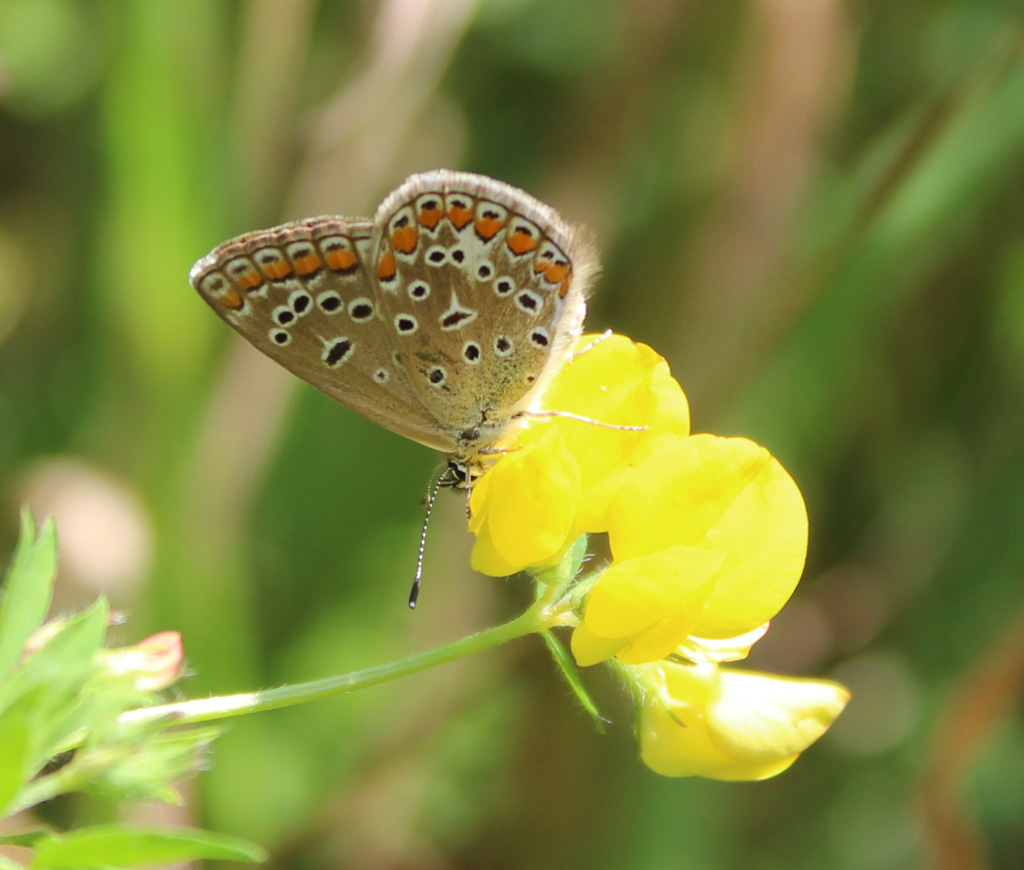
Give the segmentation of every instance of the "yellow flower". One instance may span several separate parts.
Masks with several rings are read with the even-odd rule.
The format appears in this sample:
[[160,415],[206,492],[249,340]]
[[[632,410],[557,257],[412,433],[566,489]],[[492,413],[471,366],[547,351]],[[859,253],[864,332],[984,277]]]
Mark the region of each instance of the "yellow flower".
[[479,572],[493,576],[508,576],[528,566],[539,566],[557,562],[565,548],[573,541],[574,509],[580,499],[580,467],[566,449],[559,430],[548,426],[539,440],[508,453],[475,484],[471,497],[470,529],[477,537],[471,559],[472,567]]
[[807,516],[799,489],[779,463],[765,449],[746,439],[700,435],[677,439],[659,449],[636,467],[619,490],[610,509],[609,536],[614,561],[589,593],[583,624],[573,633],[572,650],[580,665],[592,665],[613,655],[632,664],[656,661],[683,647],[703,647],[695,638],[721,641],[752,633],[777,614],[796,586],[804,564],[807,542]]
[[664,662],[649,669],[644,677],[649,689],[640,711],[639,729],[642,760],[654,771],[667,776],[698,775],[723,780],[758,780],[774,776],[789,767],[798,755],[826,731],[850,699],[845,687],[828,681],[780,678],[752,672],[726,671],[711,663],[687,665]]
[[[613,564],[586,590],[583,617],[572,634],[571,649],[579,665],[591,665],[615,657],[642,697],[639,718],[641,754],[653,771],[672,776],[698,775],[727,780],[763,779],[783,771],[829,727],[849,699],[845,689],[833,683],[723,670],[720,663],[743,659],[793,592],[803,568],[807,545],[807,516],[800,490],[775,458],[748,439],[689,434],[689,413],[684,395],[662,359],[649,348],[618,336],[596,341],[587,336],[544,395],[544,405],[554,416],[531,415],[500,446],[504,452],[477,482],[471,496],[471,529],[477,537],[472,559],[475,569],[496,576],[557,565],[573,542],[586,532],[608,532]],[[571,596],[561,599],[568,620],[578,619]],[[563,596],[571,581],[560,576],[561,591]],[[644,431],[609,428],[644,426]]]
[[[583,336],[576,350],[587,349],[565,366],[544,394],[544,407],[584,417],[603,424],[599,426],[558,416],[546,422],[561,431],[566,446],[581,467],[581,497],[575,525],[575,538],[585,532],[607,532],[609,505],[632,468],[663,445],[689,433],[689,407],[681,387],[671,375],[667,362],[648,346],[616,334],[606,338]],[[519,443],[528,443],[540,435],[535,422],[524,433]],[[610,425],[647,427],[638,432],[609,428]]]
[[[580,534],[607,530],[609,505],[633,467],[666,443],[688,433],[689,413],[684,393],[670,374],[667,363],[650,348],[619,335],[599,340],[594,336],[584,336],[576,347],[578,355],[565,365],[543,395],[544,408],[586,418],[582,420],[559,417],[530,417],[499,446],[506,451],[475,485],[470,500],[471,514],[470,529],[477,537],[471,562],[476,570],[494,576],[504,576],[526,568],[554,565]],[[642,432],[608,428],[614,426],[646,426]]]

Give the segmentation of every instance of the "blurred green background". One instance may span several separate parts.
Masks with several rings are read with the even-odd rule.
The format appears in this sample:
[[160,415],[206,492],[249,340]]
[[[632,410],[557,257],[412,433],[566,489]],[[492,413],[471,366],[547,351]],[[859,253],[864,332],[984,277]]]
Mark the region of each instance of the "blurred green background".
[[351,414],[244,346],[187,285],[189,265],[228,235],[316,213],[366,214],[410,172],[442,166],[480,171],[523,187],[597,233],[605,265],[588,322],[648,342],[666,356],[691,399],[695,431],[748,435],[774,451],[803,487],[811,517],[811,551],[803,585],[755,653],[755,667],[842,679],[855,697],[831,733],[780,778],[752,785],[658,778],[637,760],[628,701],[600,668],[584,675],[612,725],[603,737],[577,707],[536,638],[366,693],[233,722],[181,808],[123,808],[126,818],[207,826],[269,845],[275,868],[1018,868],[1024,865],[1024,204],[1024,7],[1016,0],[677,2],[670,0],[252,0],[0,0],[0,553],[11,551],[19,503],[57,516],[62,538],[60,608],[78,607],[102,591],[131,616],[122,639],[178,628],[194,673],[182,690],[191,697],[305,680],[387,660],[474,632],[522,609],[528,587],[472,574],[462,499],[442,498],[429,542],[421,608],[405,610],[426,484],[437,457]]

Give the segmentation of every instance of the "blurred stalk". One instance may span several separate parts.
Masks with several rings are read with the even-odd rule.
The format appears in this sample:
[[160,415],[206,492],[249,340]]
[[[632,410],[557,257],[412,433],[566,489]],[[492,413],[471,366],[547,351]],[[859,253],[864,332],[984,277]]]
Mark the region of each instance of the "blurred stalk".
[[[289,375],[240,340],[232,339],[231,350],[210,395],[194,438],[187,442],[172,520],[165,600],[172,623],[216,645],[216,655],[202,655],[203,666],[198,682],[204,687],[226,687],[236,680],[255,680],[255,631],[251,622],[244,545],[250,503],[277,438],[293,385]],[[283,155],[292,143],[297,94],[316,4],[313,0],[261,0],[243,6],[243,38],[230,100],[237,108],[221,140],[228,150],[210,158],[232,169],[216,188],[228,194],[230,220],[211,233],[213,240],[228,235],[233,229],[254,228],[257,215],[272,211],[268,202],[287,180]],[[210,315],[189,290],[182,273],[181,289],[204,317]],[[193,253],[200,254],[212,246],[208,240]]]
[[[100,259],[97,268],[109,315],[118,324],[113,333],[126,336],[127,347],[107,347],[115,383],[130,385],[109,398],[116,405],[140,399],[141,419],[112,412],[120,433],[111,439],[125,448],[128,460],[142,463],[155,482],[167,475],[166,457],[173,454],[205,356],[201,338],[214,332],[204,326],[203,312],[182,288],[182,266],[189,262],[216,221],[216,200],[210,201],[200,169],[204,165],[208,102],[189,85],[194,81],[217,81],[216,20],[211,4],[189,0],[174,5],[131,0],[105,6],[107,30],[112,45],[103,116],[105,157],[109,196],[96,220],[101,228]],[[136,431],[124,438],[124,422],[131,419]]]
[[[239,339],[233,339],[229,356],[213,389],[188,462],[179,502],[177,539],[184,546],[176,570],[180,602],[175,611],[187,622],[191,614],[216,613],[218,619],[241,619],[246,609],[244,534],[251,503],[284,426],[286,404],[299,382]],[[388,147],[371,148],[373,142],[401,143],[432,90],[428,86],[443,67],[443,60],[455,45],[453,36],[463,30],[474,5],[464,0],[445,0],[409,5],[409,0],[392,0],[381,7],[368,72],[344,89],[321,113],[336,123],[320,123],[298,178],[308,177],[309,161],[330,155],[331,167],[322,171],[349,179],[353,188],[332,210],[368,202],[378,187],[391,183],[387,164],[355,167],[362,153],[386,154]],[[226,139],[230,147],[246,142],[236,184],[251,211],[265,214],[276,190],[284,189],[289,214],[311,213],[285,174],[283,155],[289,150],[302,126],[293,113],[313,15],[312,0],[303,4],[282,0],[264,0],[244,7],[248,15],[234,99],[239,108]],[[221,638],[213,668],[204,668],[202,685],[226,687],[219,675],[236,679],[249,672],[252,652],[243,644],[228,655],[227,645],[241,642]],[[391,96],[407,79],[420,82],[402,111],[393,111]],[[424,76],[412,62],[425,54],[438,66]],[[252,227],[255,218],[240,216],[241,226]],[[248,628],[236,634],[250,640],[254,633]],[[209,617],[198,616],[199,621],[209,629]]]
[[[386,0],[380,4],[366,58],[365,69],[357,79],[339,91],[308,126],[306,133],[306,151],[286,201],[286,212],[299,215],[337,212],[339,207],[362,206],[362,214],[372,215],[379,197],[395,186],[408,171],[433,168],[409,139],[411,132],[435,97],[438,85],[475,13],[480,0]],[[458,161],[461,142],[450,129],[445,136],[446,153],[451,160]],[[411,143],[413,147],[412,167],[400,165]]]
[[[877,402],[876,366],[882,346],[909,303],[927,288],[927,281],[945,261],[944,253],[960,236],[968,219],[1001,192],[1000,181],[1024,153],[1024,57],[1018,52],[996,72],[987,69],[956,98],[944,101],[938,121],[930,116],[912,126],[901,124],[864,157],[857,169],[806,210],[819,221],[802,235],[810,240],[808,262],[818,261],[813,297],[808,294],[807,307],[774,360],[744,388],[725,426],[732,431],[745,431],[774,448],[796,444],[809,462],[829,456],[845,444],[850,419],[863,419],[864,404]],[[909,152],[916,156],[908,163],[903,157]],[[888,191],[880,203],[878,189]],[[928,132],[923,143],[918,131]]]
[[318,4],[317,0],[251,0],[245,7],[233,103],[235,107],[228,139],[231,163],[235,168],[232,193],[237,218],[246,228],[279,220],[281,199],[291,180],[291,157],[298,141],[299,97],[305,77],[305,64]]
[[984,843],[974,822],[967,794],[971,775],[998,728],[1005,724],[1024,694],[1024,611],[1020,611],[982,651],[975,666],[967,671],[948,694],[945,709],[939,712],[929,752],[923,763],[919,784],[920,805],[931,857],[930,866],[938,870],[981,870],[988,866]]
[[[375,199],[405,174],[400,161],[475,10],[477,0],[386,0],[379,7],[362,74],[342,87],[310,122],[295,117],[295,99],[313,10],[285,0],[267,0],[249,6],[234,101],[238,109],[226,139],[232,155],[258,144],[238,165],[238,199],[246,211],[226,234],[266,222],[324,212],[373,214]],[[175,565],[180,625],[202,625],[208,647],[202,656],[201,687],[237,691],[239,679],[253,685],[255,629],[247,622],[247,520],[287,418],[285,405],[301,383],[238,339],[232,339],[228,357],[211,393],[183,478],[175,537],[180,546]],[[404,733],[404,742],[423,740],[428,711],[438,704],[447,712],[452,704],[451,674],[420,677],[428,692],[406,691],[402,717],[390,725],[356,733],[372,779],[381,776],[372,747]],[[470,594],[459,608],[417,612],[412,643],[440,619],[445,628],[464,633],[476,610]],[[360,862],[367,862],[367,851],[388,852],[396,842],[393,825],[386,830],[360,828]],[[285,155],[297,149],[304,153],[293,178],[284,175]],[[223,781],[239,774],[229,754],[221,759]],[[421,800],[399,785],[392,806]],[[231,810],[217,804],[217,784],[210,785],[213,815],[230,815]],[[261,718],[247,724],[247,730],[273,728]],[[274,746],[274,736],[257,731],[261,746]],[[452,162],[457,162],[456,139],[445,142]],[[334,831],[344,822],[333,816],[323,822]],[[459,694],[475,683],[463,673]],[[463,574],[453,565],[443,576],[458,578]],[[461,534],[464,538],[464,509],[458,504]],[[411,809],[398,815],[411,821],[419,814]],[[434,545],[444,549],[434,525]],[[274,203],[284,202],[282,216]]]
[[687,393],[698,407],[716,406],[748,376],[803,304],[798,288],[778,286],[777,277],[789,248],[794,218],[821,159],[824,136],[847,99],[852,71],[853,33],[846,4],[836,1],[809,3],[799,0],[773,0],[747,4],[747,28],[740,51],[735,114],[725,134],[726,166],[715,206],[694,235],[694,251],[681,266],[682,307],[675,346],[668,350],[683,375]]

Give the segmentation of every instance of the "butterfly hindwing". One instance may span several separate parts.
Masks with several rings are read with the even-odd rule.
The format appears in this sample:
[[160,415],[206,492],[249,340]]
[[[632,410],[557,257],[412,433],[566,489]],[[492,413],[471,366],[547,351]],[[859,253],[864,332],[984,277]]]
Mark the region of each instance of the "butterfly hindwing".
[[454,433],[502,428],[537,392],[564,361],[582,329],[586,286],[596,267],[596,258],[575,230],[564,223],[553,210],[519,190],[481,176],[441,170],[412,177],[387,198],[377,213],[374,252],[384,321],[392,324],[395,340],[410,383],[438,425]]

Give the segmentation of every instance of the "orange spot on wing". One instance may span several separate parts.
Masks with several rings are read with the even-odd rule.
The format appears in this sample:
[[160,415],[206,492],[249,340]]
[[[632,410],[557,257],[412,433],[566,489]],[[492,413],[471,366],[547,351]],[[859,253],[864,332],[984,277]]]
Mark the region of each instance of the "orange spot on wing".
[[268,279],[273,280],[278,280],[293,274],[292,266],[286,261],[282,259],[268,263],[261,264],[261,269]]
[[223,307],[235,310],[240,309],[244,304],[243,296],[232,286],[228,285],[229,286],[214,299]]
[[561,264],[549,264],[545,270],[544,276],[546,281],[553,284],[561,282],[568,276],[569,270],[567,265]]
[[394,278],[396,274],[396,264],[394,255],[391,251],[387,251],[381,258],[378,265],[378,277],[382,280],[390,280]]
[[564,299],[568,293],[570,288],[571,280],[567,277],[562,283],[562,284],[558,291],[558,294],[560,298]]
[[329,268],[336,271],[346,271],[355,267],[358,261],[354,252],[341,247],[329,249],[325,252],[325,259]]
[[253,269],[248,269],[236,276],[236,281],[240,289],[244,291],[250,291],[263,285],[263,279],[259,273]]
[[391,240],[393,247],[400,252],[404,254],[410,254],[415,250],[418,242],[418,232],[415,226],[407,225],[397,229],[392,233]]
[[296,257],[294,263],[296,272],[301,276],[304,277],[313,273],[320,269],[323,265],[323,261],[313,253],[309,253],[299,257]]
[[434,208],[432,209],[424,209],[419,213],[418,222],[423,226],[429,229],[434,230],[444,214],[440,208]]
[[535,249],[537,245],[536,239],[532,235],[520,229],[512,233],[507,240],[507,245],[514,255],[521,255],[529,252]]
[[479,237],[485,241],[489,241],[502,229],[503,225],[499,219],[483,217],[478,219],[475,224],[475,231]]
[[457,230],[463,229],[473,219],[473,214],[471,210],[452,205],[448,212],[448,217]]

